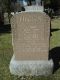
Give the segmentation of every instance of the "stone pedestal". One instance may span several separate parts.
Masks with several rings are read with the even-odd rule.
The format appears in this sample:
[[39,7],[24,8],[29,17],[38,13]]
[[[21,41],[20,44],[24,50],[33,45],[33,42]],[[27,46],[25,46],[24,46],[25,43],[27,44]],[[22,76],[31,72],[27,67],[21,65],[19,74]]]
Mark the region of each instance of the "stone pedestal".
[[10,63],[10,72],[15,75],[21,76],[25,76],[23,75],[28,76],[43,76],[41,75],[45,76],[48,76],[52,74],[53,70],[53,61],[51,60],[17,60],[15,59],[15,55],[13,55],[13,56]]

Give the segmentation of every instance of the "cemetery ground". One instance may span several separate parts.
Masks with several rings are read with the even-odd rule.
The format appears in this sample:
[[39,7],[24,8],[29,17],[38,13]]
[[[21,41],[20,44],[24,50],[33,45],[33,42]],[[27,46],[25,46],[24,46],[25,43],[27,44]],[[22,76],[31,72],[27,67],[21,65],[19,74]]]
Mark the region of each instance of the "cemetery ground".
[[60,64],[59,66],[60,60],[60,18],[55,18],[57,19],[52,19],[51,25],[52,23],[51,30],[50,45],[50,51],[49,58],[52,58],[54,62],[54,74],[51,75],[47,77],[40,76],[36,77],[31,76],[27,77],[24,76],[24,78],[21,78],[17,76],[11,75],[9,70],[9,66],[11,58],[13,54],[12,42],[11,38],[12,40],[11,33],[9,30],[11,30],[9,28],[6,30],[7,29],[3,30],[1,28],[0,33],[0,80],[21,80],[19,79],[24,80],[60,80]]

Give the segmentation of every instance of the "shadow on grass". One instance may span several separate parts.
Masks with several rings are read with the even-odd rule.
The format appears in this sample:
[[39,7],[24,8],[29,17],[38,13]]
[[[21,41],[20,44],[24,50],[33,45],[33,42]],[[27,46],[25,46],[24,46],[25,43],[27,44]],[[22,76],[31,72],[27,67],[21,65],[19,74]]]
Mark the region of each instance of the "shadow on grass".
[[58,29],[50,29],[50,36],[52,36],[52,32],[59,31],[60,29],[56,28]]
[[6,33],[10,33],[11,31],[11,25],[9,24],[5,25],[0,25],[0,34]]
[[53,73],[58,69],[60,68],[60,63],[59,65],[60,59],[60,47],[56,47],[52,49],[51,48],[49,55],[49,59],[52,59],[54,63],[54,66]]
[[51,29],[51,32],[59,31],[60,29]]

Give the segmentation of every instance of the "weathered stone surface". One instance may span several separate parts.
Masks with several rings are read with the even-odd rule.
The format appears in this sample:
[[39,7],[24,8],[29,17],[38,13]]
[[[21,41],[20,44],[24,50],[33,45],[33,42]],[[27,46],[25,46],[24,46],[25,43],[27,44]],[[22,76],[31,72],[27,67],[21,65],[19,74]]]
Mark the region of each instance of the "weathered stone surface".
[[11,20],[12,32],[12,39],[13,49],[14,53],[12,58],[10,62],[9,69],[10,67],[10,72],[15,75],[22,76],[37,76],[42,75],[47,76],[51,74],[52,74],[53,68],[53,62],[52,60],[48,60],[49,50],[49,46],[50,30],[50,19],[45,13],[38,11],[40,12],[24,12],[17,14],[14,15]]
[[49,44],[50,30],[50,19],[45,13],[35,12],[22,12],[22,13],[15,15],[14,16],[11,21],[12,23],[12,27],[13,41],[13,47],[14,53],[16,57],[17,60],[48,60],[49,50]]

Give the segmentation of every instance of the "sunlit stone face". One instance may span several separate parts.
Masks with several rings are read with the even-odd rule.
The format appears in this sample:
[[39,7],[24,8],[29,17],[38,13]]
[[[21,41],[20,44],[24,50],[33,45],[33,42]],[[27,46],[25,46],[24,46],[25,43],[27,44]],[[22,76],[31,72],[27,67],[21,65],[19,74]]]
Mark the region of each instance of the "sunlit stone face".
[[49,45],[49,41],[50,27],[50,20],[48,16],[46,14],[38,12],[34,12],[30,13],[32,12],[28,13],[30,12],[24,12],[26,13],[21,13],[14,16],[12,23],[12,27],[13,39],[13,49],[16,56],[16,59],[19,60],[43,60],[41,59],[47,60],[48,58]]

